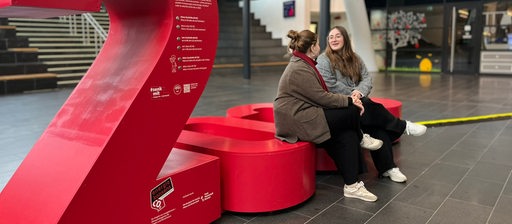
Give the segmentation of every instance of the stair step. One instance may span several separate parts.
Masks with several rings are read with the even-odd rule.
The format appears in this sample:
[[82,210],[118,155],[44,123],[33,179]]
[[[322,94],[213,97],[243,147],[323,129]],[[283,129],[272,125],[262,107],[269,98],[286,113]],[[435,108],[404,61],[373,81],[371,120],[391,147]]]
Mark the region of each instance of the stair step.
[[[251,63],[252,68],[253,67],[257,67],[274,66],[285,66],[290,62],[286,61],[278,61],[274,62],[269,62]],[[235,64],[221,64],[213,65],[213,68],[242,68],[244,65],[241,63],[237,63]]]
[[71,36],[67,38],[49,37],[35,37],[29,38],[29,41],[34,42],[81,42],[79,43],[83,42],[83,38]]
[[19,32],[18,31],[17,36],[32,37],[80,37],[81,39],[81,36],[77,35],[73,35],[69,33],[41,33],[23,32]]
[[78,84],[80,80],[61,80],[57,81],[57,86],[61,87],[70,86],[74,86]]
[[47,70],[50,72],[54,72],[56,73],[64,71],[73,71],[84,70],[88,70],[90,66],[71,66],[67,67],[60,67],[48,68]]
[[35,27],[41,28],[42,27],[50,27],[62,29],[69,29],[69,24],[65,23],[47,23],[29,22],[31,23],[23,22],[10,22],[9,25],[17,26],[15,27],[19,30],[21,28],[31,28],[31,29]]
[[[251,41],[250,44],[251,48],[268,47],[274,47],[279,48],[283,47],[281,44],[281,40],[254,40],[256,41]],[[218,49],[229,48],[242,48],[243,46],[243,41],[241,40],[233,40],[231,41],[219,40],[218,45],[217,44]]]
[[95,13],[91,13],[91,14],[97,21],[101,21],[105,22],[105,21],[109,22],[110,18],[109,20],[108,14],[107,16],[100,14]]
[[32,48],[26,47],[28,48],[10,48],[6,49],[9,51],[18,52],[38,52],[38,48]]
[[94,52],[97,50],[94,48],[65,48],[61,49],[39,49],[39,53],[66,53],[83,52]]
[[101,18],[103,17],[108,18],[109,16],[107,12],[106,11],[104,12],[91,12],[90,14],[95,17],[99,17]]
[[[235,25],[230,25],[232,26],[227,26],[219,27],[219,33],[225,32],[234,33],[242,33],[244,29],[244,27]],[[250,28],[250,32],[253,33],[257,33],[266,32],[266,27],[260,26],[251,26]]]
[[61,79],[78,78],[80,79],[86,74],[81,72],[82,73],[71,73],[61,74],[57,74],[57,78]]
[[46,73],[47,71],[47,65],[45,65],[41,62],[21,62],[16,64],[10,63],[2,64],[0,71],[0,75],[23,74],[28,73]]
[[[5,50],[11,48],[29,48],[29,43],[28,38],[19,37],[15,37],[13,38],[7,38],[3,40],[0,40],[0,50]],[[1,37],[1,33],[0,35]]]
[[[277,54],[283,55],[287,53],[286,49],[287,48],[279,46],[281,47],[265,47],[251,48],[250,54],[253,56],[272,55],[279,55]],[[217,56],[233,56],[242,55],[244,50],[240,47],[222,47],[224,48],[219,48],[217,52]]]
[[[10,48],[17,51],[30,51],[37,54],[36,59],[40,61],[40,66],[46,71],[58,74],[58,83],[59,87],[76,85],[90,67],[97,55],[98,49],[92,44],[84,44],[81,32],[82,24],[82,19],[78,16],[73,19],[78,29],[76,34],[71,33],[69,27],[69,17],[42,19],[35,19],[19,18],[7,19],[7,24],[10,29],[14,29],[15,36],[21,40],[25,41],[26,45],[17,45],[11,44],[5,45],[5,49]],[[107,13],[91,13],[97,21],[105,30],[109,30],[110,22],[109,17]],[[1,72],[14,71],[15,67],[5,69]],[[14,49],[18,46],[27,48],[23,50],[19,49]],[[93,29],[88,29],[87,33],[94,33]],[[24,67],[19,68],[24,70]]]
[[39,58],[42,59],[60,59],[77,58],[96,58],[96,54],[60,54],[56,55],[39,55]]
[[[27,28],[32,28],[36,27],[39,29],[49,29],[51,28],[64,31],[64,30],[68,31],[70,30],[70,26],[69,22],[61,21],[56,21],[54,22],[39,23],[37,22],[10,22],[9,24],[16,27],[19,30],[23,30]],[[107,21],[100,21],[96,20],[104,29],[109,27],[109,22]],[[82,31],[82,22],[79,20],[77,20],[76,23],[78,31]]]
[[[221,33],[223,32],[219,32],[219,39],[230,40],[242,40],[243,38],[243,34],[241,33],[235,33],[227,32]],[[272,38],[270,33],[257,33],[251,32],[251,36],[250,38],[251,40],[262,39],[270,39]]]
[[69,60],[65,61],[47,61],[43,62],[44,64],[49,65],[63,65],[80,64],[93,64],[91,63],[95,60]]
[[[77,47],[77,44],[75,43],[32,43],[28,45],[31,47],[35,47],[42,48],[47,47],[45,48],[60,47]],[[83,47],[93,47],[94,49],[94,45],[88,44],[81,44],[78,46]]]
[[[282,61],[286,61],[287,59],[284,54],[282,55],[277,55],[257,56],[251,56],[251,59],[250,59],[252,63],[267,62]],[[229,56],[216,57],[215,59],[214,64],[226,64],[243,63],[243,60],[241,55],[239,56]]]
[[21,32],[25,31],[36,32],[46,32],[63,33],[69,33],[69,31],[68,29],[56,28],[41,28],[23,27],[17,27],[16,30]]
[[7,25],[0,25],[0,29],[12,29],[10,30],[15,29],[17,28],[15,26]]
[[[219,21],[219,25],[223,25],[221,26],[223,27],[219,26],[219,28],[226,27],[241,26],[242,26],[242,20],[237,19],[229,20],[224,19]],[[265,26],[260,24],[262,23],[258,20],[253,19],[250,24],[250,28],[267,27]]]
[[46,18],[42,19],[34,18],[8,18],[9,23],[14,22],[24,22],[41,23],[50,23],[63,22],[57,18]]

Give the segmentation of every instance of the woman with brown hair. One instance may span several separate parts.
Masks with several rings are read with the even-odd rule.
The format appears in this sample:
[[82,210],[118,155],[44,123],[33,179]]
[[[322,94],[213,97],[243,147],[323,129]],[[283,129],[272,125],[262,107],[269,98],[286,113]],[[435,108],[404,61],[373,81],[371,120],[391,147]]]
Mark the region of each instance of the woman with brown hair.
[[371,151],[372,160],[380,176],[390,177],[391,180],[397,182],[404,182],[408,179],[399,169],[395,163],[392,148],[392,143],[398,139],[404,133],[415,136],[419,136],[425,133],[427,128],[423,125],[400,119],[391,114],[382,104],[374,102],[368,97],[372,88],[372,78],[368,73],[367,69],[361,58],[352,50],[351,43],[348,33],[344,27],[340,26],[336,26],[330,30],[327,40],[328,45],[325,51],[317,59],[318,64],[316,66],[323,78],[329,91],[336,93],[349,95],[354,99],[361,100],[365,109],[365,113],[361,116],[361,127],[364,132],[383,141],[383,145],[379,150]]
[[299,32],[290,29],[287,36],[291,39],[288,47],[293,52],[290,61],[282,75],[279,82],[277,95],[274,101],[274,115],[276,130],[276,138],[292,143],[299,141],[309,141],[323,147],[334,161],[345,182],[344,191],[345,197],[357,198],[366,201],[376,201],[378,197],[366,190],[363,182],[358,180],[358,175],[366,170],[360,144],[363,137],[360,127],[360,115],[364,113],[364,108],[361,101],[342,94],[329,92],[323,79],[315,66],[315,60],[320,52],[320,48],[317,35],[307,29]]

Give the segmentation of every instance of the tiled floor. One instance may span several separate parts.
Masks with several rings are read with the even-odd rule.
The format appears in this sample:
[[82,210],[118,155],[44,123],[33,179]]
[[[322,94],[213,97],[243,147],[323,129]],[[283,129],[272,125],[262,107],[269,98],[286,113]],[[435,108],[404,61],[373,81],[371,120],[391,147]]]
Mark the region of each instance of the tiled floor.
[[[242,214],[225,212],[216,224],[268,223],[316,223],[320,224],[335,223],[388,223],[392,224],[435,223],[512,223],[512,120],[507,118],[482,122],[469,122],[429,128],[426,135],[419,137],[403,136],[400,142],[394,146],[397,163],[409,179],[405,184],[394,183],[387,179],[377,179],[371,161],[367,161],[370,172],[362,177],[368,189],[380,197],[375,203],[343,198],[342,191],[343,182],[340,176],[332,174],[317,174],[317,193],[305,203],[283,211],[263,214]],[[403,101],[403,118],[415,121],[424,121],[512,112],[512,77],[501,76],[495,77],[485,76],[395,74],[376,73],[374,77],[374,88],[372,96],[387,97]],[[13,173],[69,94],[70,88],[54,91],[0,96],[0,190],[4,187]],[[246,80],[237,75],[212,75],[205,91],[192,116],[211,115],[224,115],[227,108],[240,104],[272,101],[280,74],[252,75],[252,80]]]

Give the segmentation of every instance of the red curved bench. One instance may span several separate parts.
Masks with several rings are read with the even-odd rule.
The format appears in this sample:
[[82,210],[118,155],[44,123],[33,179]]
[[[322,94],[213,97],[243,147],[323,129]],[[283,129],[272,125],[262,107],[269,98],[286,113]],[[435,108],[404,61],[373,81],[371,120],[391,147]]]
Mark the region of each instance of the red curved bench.
[[273,123],[253,120],[215,116],[195,117],[189,119],[177,141],[175,147],[196,152],[212,155],[220,158],[221,175],[221,197],[222,209],[237,212],[267,212],[279,210],[291,207],[303,202],[313,195],[316,188],[315,163],[315,148],[312,144],[305,142],[290,144],[280,141],[274,137],[275,129]]
[[[236,106],[229,108],[226,113],[226,117],[232,117],[248,119],[269,122],[274,122],[273,109],[273,103],[256,103],[252,104],[248,104]],[[380,103],[392,114],[401,119],[402,111],[402,103],[396,100],[385,98],[370,98],[375,102]]]
[[[255,120],[269,122],[274,123],[273,107],[273,103],[256,103],[254,104],[249,104],[241,105],[229,108],[226,113],[226,117],[230,117]],[[325,150],[321,148],[315,152],[316,165],[315,167],[316,171],[332,171],[337,169],[332,159],[330,158]]]
[[[248,104],[232,107],[227,110],[226,115],[228,117],[240,118],[254,120],[269,122],[274,122],[273,109],[273,103],[256,103],[252,104]],[[337,170],[336,166],[325,150],[320,147],[316,152],[316,171],[332,171]],[[375,102],[381,103],[391,113],[397,117],[401,118],[401,113],[402,103],[396,100],[385,98],[370,98]]]
[[402,116],[402,104],[400,101],[386,98],[371,98],[372,101],[382,104],[388,111],[396,117],[401,118]]

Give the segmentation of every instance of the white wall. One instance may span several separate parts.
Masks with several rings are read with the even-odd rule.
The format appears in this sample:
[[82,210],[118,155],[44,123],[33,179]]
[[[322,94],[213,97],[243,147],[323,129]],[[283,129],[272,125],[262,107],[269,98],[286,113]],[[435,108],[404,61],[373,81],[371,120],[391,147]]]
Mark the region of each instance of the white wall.
[[[254,13],[256,19],[259,19],[262,25],[266,26],[266,31],[271,32],[273,39],[282,39],[282,45],[286,46],[290,40],[286,36],[290,29],[297,30],[309,29],[312,21],[319,22],[320,0],[295,0],[295,17],[284,18],[283,13],[283,3],[291,0],[258,0],[256,1],[250,1],[250,5],[251,13]],[[350,27],[357,27],[358,21],[352,21],[353,24],[347,19],[346,6],[345,0],[330,0],[330,13],[331,19],[330,23],[331,27],[338,25],[344,26],[351,35]],[[373,49],[370,53],[366,46],[371,46],[371,40],[368,35],[368,40],[360,41],[356,44],[361,46],[352,45],[355,51],[359,53],[369,68],[370,71],[374,71],[376,68]],[[362,18],[367,19],[365,13],[358,18],[354,18],[358,20]],[[241,1],[239,6],[243,7],[243,1]],[[348,0],[351,1],[361,1],[359,0]],[[369,33],[369,25],[366,25],[368,29]]]
[[[283,3],[290,0],[258,0],[256,1],[250,1],[251,13],[254,13],[256,19],[260,19],[262,25],[266,26],[266,31],[271,32],[272,34],[272,38],[278,39],[282,39],[283,46],[287,45],[289,41],[286,36],[290,29],[301,31],[299,30],[309,29],[310,21],[309,5],[310,1],[308,0],[299,0],[295,1],[295,17],[284,18],[283,13]],[[240,2],[241,7],[244,2]]]
[[[251,7],[251,13],[254,13],[256,19],[260,19],[262,25],[266,26],[266,30],[272,33],[272,38],[281,39],[283,46],[287,45],[289,41],[286,36],[288,31],[291,29],[298,30],[309,29],[312,21],[319,22],[320,0],[295,0],[296,13],[295,17],[284,18],[283,13],[283,3],[291,0],[258,0],[256,1],[250,1]],[[331,18],[331,26],[340,25],[345,26],[348,30],[348,25],[345,10],[344,2],[337,0],[330,0]],[[241,0],[240,7],[242,7],[243,3]]]
[[[336,12],[345,12],[345,10],[344,1],[336,0],[331,0],[330,3],[330,5],[331,13]],[[310,8],[311,12],[319,12],[320,10],[320,0],[309,0],[311,6]]]
[[348,31],[352,30],[351,31],[351,39],[353,48],[355,52],[360,55],[366,65],[368,71],[373,72],[378,71],[378,67],[376,63],[375,52],[372,45],[371,32],[369,23],[368,18],[366,12],[366,7],[364,1],[345,1],[345,6],[347,10],[347,16],[349,23]]

